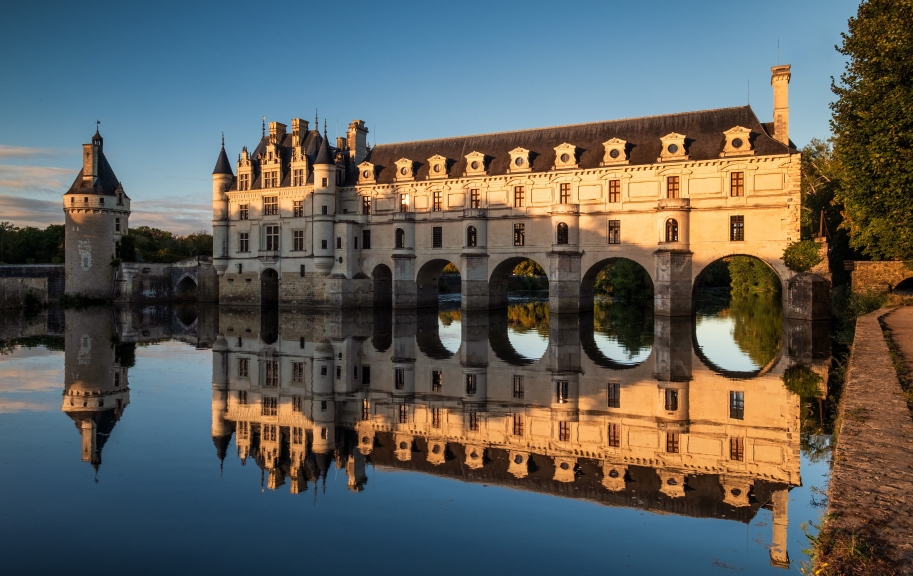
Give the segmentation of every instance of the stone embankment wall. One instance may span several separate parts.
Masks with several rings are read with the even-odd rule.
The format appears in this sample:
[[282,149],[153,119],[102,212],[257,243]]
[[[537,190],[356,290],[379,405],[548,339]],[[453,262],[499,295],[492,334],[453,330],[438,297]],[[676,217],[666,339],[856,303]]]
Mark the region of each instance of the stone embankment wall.
[[[121,263],[115,273],[113,301],[121,303],[164,302],[180,299],[204,302],[218,302],[218,279],[210,257],[197,257],[171,264],[149,263]],[[192,283],[190,290],[180,290],[181,282],[188,277]]]
[[[886,313],[882,310],[858,318],[840,410],[840,426],[829,490],[829,513],[834,516],[826,523],[825,530],[843,530],[870,540],[878,540],[878,549],[907,574],[913,570],[913,498],[913,419],[905,401],[878,318]],[[828,558],[819,558],[819,563],[828,562]]]
[[65,269],[63,264],[46,264],[14,265],[0,265],[0,278],[43,278],[47,279],[47,299],[51,301],[56,301],[62,296],[65,290]]
[[45,278],[14,278],[0,278],[0,309],[18,308],[26,306],[26,300],[29,294],[33,295],[37,299],[36,303],[46,304],[48,300],[48,280]]
[[895,261],[879,261],[875,262],[863,261],[845,262],[852,273],[851,286],[854,293],[866,292],[872,290],[880,292],[890,292],[905,279],[913,277],[913,262]]

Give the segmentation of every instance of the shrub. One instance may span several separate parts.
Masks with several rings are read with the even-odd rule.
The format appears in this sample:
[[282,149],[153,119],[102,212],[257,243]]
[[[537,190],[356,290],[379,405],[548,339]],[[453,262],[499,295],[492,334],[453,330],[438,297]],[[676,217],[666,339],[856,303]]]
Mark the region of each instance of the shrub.
[[783,252],[783,259],[786,267],[795,272],[805,272],[817,265],[822,261],[818,243],[810,240],[802,240],[790,244]]
[[803,398],[809,398],[821,395],[819,386],[822,379],[820,375],[814,372],[810,367],[803,365],[796,365],[787,368],[782,377],[785,387],[790,391]]

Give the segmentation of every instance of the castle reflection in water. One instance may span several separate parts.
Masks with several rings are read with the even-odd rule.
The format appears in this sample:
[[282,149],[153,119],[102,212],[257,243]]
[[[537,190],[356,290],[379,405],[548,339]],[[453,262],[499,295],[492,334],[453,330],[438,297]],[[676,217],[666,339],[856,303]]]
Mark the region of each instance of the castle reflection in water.
[[82,435],[82,459],[98,466],[103,445],[129,402],[128,366],[132,365],[134,343],[176,338],[212,350],[212,437],[220,460],[231,450],[244,462],[252,461],[263,470],[269,490],[287,485],[293,495],[319,487],[333,464],[347,475],[349,488],[359,492],[369,480],[369,467],[404,470],[666,513],[750,522],[762,506],[773,510],[771,564],[788,567],[786,548],[788,489],[800,484],[800,398],[784,387],[783,371],[799,363],[820,371],[827,351],[813,350],[812,324],[784,322],[779,354],[757,371],[728,373],[707,359],[696,344],[693,319],[655,317],[652,324],[652,350],[637,363],[609,358],[598,345],[592,316],[550,315],[539,330],[548,334],[547,349],[541,359],[530,359],[512,346],[506,313],[457,313],[462,337],[454,353],[441,341],[437,311],[314,311],[257,309],[148,307],[134,310],[93,309],[66,312],[64,412],[74,419]]

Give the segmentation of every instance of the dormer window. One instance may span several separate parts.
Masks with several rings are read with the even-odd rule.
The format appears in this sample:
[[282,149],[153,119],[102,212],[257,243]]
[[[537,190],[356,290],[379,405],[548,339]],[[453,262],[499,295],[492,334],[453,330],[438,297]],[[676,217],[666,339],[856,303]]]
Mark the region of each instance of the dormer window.
[[104,204],[104,198],[102,197],[103,198],[99,198],[99,204],[103,206]]
[[375,165],[369,162],[363,162],[357,166],[359,173],[358,184],[371,184],[375,183]]
[[570,169],[577,168],[577,146],[568,143],[564,143],[554,148],[557,155],[556,156],[554,169]]
[[396,168],[396,174],[395,178],[397,181],[406,180],[412,180],[414,177],[414,161],[405,158],[403,158],[395,162]]
[[238,189],[240,191],[245,191],[250,189],[250,174],[239,174]]
[[724,132],[726,140],[723,150],[720,155],[721,158],[725,157],[738,156],[754,155],[750,139],[751,131],[747,128],[737,126]]
[[428,177],[433,179],[440,178],[445,178],[448,176],[447,163],[447,158],[440,155],[436,155],[428,159],[429,169]]
[[531,170],[530,151],[523,148],[519,147],[509,152],[511,159],[509,167],[509,172],[514,173],[528,172]]
[[464,157],[467,159],[465,176],[469,176],[486,175],[486,155],[480,152],[474,151]]
[[602,162],[602,166],[619,165],[625,165],[629,164],[627,149],[627,142],[618,138],[613,138],[603,143],[605,150],[604,158]]
[[661,156],[656,160],[660,162],[680,160],[688,160],[689,158],[686,152],[686,139],[685,135],[679,134],[673,132],[661,138],[662,145]]

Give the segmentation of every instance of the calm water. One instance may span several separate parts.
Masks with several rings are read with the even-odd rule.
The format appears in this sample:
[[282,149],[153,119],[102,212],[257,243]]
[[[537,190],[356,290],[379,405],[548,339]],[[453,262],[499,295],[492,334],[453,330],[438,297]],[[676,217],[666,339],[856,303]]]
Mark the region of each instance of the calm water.
[[819,520],[817,503],[829,472],[824,456],[806,457],[801,432],[805,401],[783,385],[786,368],[799,364],[821,372],[820,336],[804,324],[783,323],[776,303],[722,295],[705,299],[695,319],[654,319],[651,309],[603,301],[592,315],[549,315],[547,303],[523,301],[498,314],[470,314],[447,302],[436,312],[286,312],[217,308],[98,308],[0,320],[5,345],[0,356],[0,536],[3,573],[217,573],[319,570],[342,574],[590,573],[761,574],[797,572],[807,542],[802,523]]

